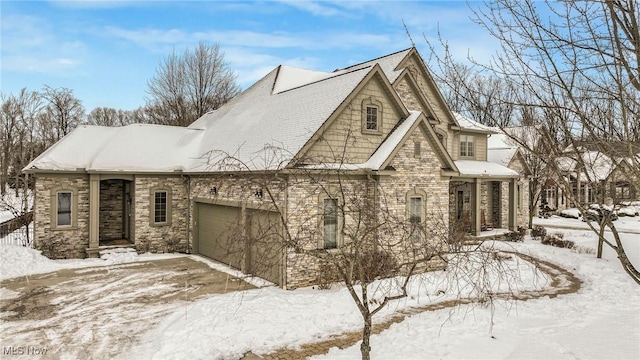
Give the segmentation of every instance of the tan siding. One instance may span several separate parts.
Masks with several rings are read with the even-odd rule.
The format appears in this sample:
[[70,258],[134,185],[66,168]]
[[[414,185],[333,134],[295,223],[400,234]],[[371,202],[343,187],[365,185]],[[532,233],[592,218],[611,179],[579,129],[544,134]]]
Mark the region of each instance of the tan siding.
[[[308,162],[316,163],[321,162],[338,162],[344,154],[346,163],[360,163],[367,160],[403,115],[393,104],[393,100],[384,88],[380,79],[373,77],[328,127],[321,138],[315,143],[305,155]],[[381,134],[369,134],[362,131],[362,102],[369,97],[383,104]]]

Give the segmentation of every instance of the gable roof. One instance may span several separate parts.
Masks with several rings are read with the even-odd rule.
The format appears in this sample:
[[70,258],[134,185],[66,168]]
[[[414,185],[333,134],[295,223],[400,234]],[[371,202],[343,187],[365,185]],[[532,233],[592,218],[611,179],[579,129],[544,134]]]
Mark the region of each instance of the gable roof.
[[305,165],[304,168],[309,169],[330,169],[353,170],[372,170],[377,171],[384,170],[394,157],[400,147],[404,144],[415,129],[422,125],[426,132],[431,134],[427,136],[429,142],[432,147],[436,147],[434,150],[440,159],[443,169],[458,172],[456,165],[437,138],[422,112],[411,111],[408,117],[400,121],[397,125],[388,135],[366,162],[354,164],[342,163],[327,164]]
[[402,72],[402,69],[398,70],[397,69],[399,65],[407,56],[413,48],[410,48],[364,62],[340,69],[337,69],[333,72],[340,72],[364,68],[378,64],[381,68],[389,80],[389,82],[393,84],[398,77]]

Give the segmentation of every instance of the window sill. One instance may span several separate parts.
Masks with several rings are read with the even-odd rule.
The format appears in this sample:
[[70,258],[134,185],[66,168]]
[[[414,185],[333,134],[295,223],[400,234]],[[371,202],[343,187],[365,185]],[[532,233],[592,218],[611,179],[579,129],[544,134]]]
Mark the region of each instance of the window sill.
[[150,226],[155,227],[164,227],[171,226],[171,224],[170,222],[162,223],[156,223],[152,222],[151,224],[150,222]]
[[377,131],[373,130],[367,130],[363,129],[361,134],[372,135],[382,136],[382,132],[378,130]]
[[79,228],[76,226],[52,226],[51,229],[51,231],[65,231],[76,230]]

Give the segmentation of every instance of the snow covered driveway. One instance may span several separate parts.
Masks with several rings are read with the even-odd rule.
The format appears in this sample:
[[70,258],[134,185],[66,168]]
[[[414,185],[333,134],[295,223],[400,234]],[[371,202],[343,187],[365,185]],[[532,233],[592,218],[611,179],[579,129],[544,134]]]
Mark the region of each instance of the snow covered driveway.
[[2,330],[2,348],[22,349],[26,353],[28,349],[46,351],[47,358],[74,359],[96,356],[103,358],[112,358],[116,355],[124,355],[123,351],[137,341],[139,336],[155,325],[166,315],[187,307],[190,301],[203,295],[247,289],[254,287],[237,278],[212,269],[204,263],[184,257],[170,259],[134,262],[104,266],[98,266],[76,269],[64,269],[50,273],[18,277],[0,282],[0,326]]

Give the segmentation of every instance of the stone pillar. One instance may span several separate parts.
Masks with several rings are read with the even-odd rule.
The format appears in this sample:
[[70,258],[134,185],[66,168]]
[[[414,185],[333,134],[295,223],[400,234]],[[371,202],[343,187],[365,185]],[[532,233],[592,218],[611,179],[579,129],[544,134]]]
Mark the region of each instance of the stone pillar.
[[89,248],[94,249],[99,247],[99,217],[100,195],[100,174],[91,174],[89,184]]
[[509,183],[509,230],[513,231],[517,230],[517,200],[518,202],[517,195],[517,179],[513,178]]
[[480,178],[475,178],[474,182],[473,193],[473,235],[479,236],[481,232],[481,183]]

